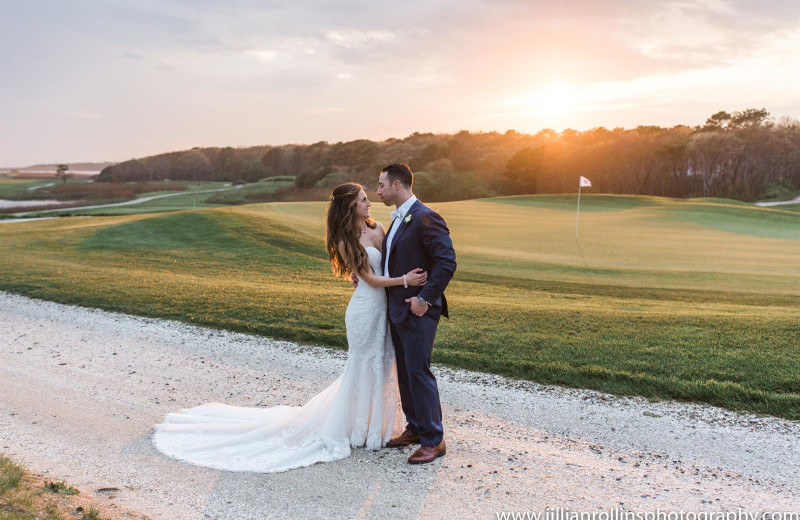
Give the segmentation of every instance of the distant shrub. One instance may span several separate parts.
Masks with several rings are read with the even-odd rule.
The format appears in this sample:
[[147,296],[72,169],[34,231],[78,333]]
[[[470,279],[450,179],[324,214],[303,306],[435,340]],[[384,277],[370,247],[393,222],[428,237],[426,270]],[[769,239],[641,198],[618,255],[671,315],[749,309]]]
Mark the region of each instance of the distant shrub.
[[766,187],[764,192],[760,198],[762,200],[772,200],[776,201],[783,200],[789,200],[793,198],[796,192],[788,181],[769,183]]
[[274,202],[283,201],[287,202],[310,201],[319,201],[328,200],[330,193],[329,189],[316,188],[302,189],[292,186],[269,192],[257,192],[244,195],[248,203],[261,202]]
[[140,182],[136,183],[73,183],[61,184],[37,190],[35,198],[48,198],[52,197],[59,198],[114,199],[131,199],[137,194],[164,191],[183,191],[188,188],[183,184],[175,182],[171,183],[153,182]]
[[60,184],[38,190],[40,195],[53,196],[63,195],[64,196],[76,196],[93,198],[118,197],[133,197],[136,192],[134,184],[98,184],[70,183],[68,184]]
[[187,190],[187,186],[184,184],[176,182],[143,182],[136,184],[136,193],[146,193],[162,191],[183,191]]
[[[83,200],[77,200],[70,203],[41,205],[21,206],[10,208],[0,208],[0,214],[7,214],[54,209],[66,209],[85,206],[87,202]],[[105,199],[102,201],[105,203],[121,202],[125,200]]]
[[274,176],[262,178],[257,182],[295,182],[296,177],[289,175],[277,175],[279,176]]

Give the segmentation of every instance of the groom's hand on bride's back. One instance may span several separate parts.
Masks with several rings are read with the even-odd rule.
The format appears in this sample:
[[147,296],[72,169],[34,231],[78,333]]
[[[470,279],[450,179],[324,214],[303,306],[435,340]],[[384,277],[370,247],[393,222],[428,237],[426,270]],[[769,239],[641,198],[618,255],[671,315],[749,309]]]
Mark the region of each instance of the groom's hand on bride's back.
[[351,278],[353,287],[356,288],[358,284],[358,278],[356,274],[355,273],[351,273]]

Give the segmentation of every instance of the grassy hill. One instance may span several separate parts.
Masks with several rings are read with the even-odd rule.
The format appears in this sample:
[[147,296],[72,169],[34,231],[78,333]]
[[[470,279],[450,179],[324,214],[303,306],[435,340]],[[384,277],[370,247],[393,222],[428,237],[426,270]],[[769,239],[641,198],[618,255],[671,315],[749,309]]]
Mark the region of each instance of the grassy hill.
[[[263,196],[292,185],[291,181],[280,179],[276,181],[252,183],[242,187],[236,187],[226,182],[156,182],[146,183],[140,188],[134,183],[91,183],[84,179],[69,179],[67,184],[80,189],[70,193],[51,193],[50,190],[62,188],[61,182],[52,180],[0,179],[0,199],[55,199],[74,202],[81,207],[91,204],[98,206],[80,209],[67,207],[60,209],[55,208],[44,211],[30,210],[26,213],[25,218],[40,216],[111,215],[125,215],[210,208],[245,203],[248,196]],[[152,199],[129,205],[104,206],[105,203],[118,203],[124,200]],[[127,188],[132,191],[141,189],[141,192],[131,193],[126,196],[115,196],[114,191]],[[0,212],[0,218],[15,218],[11,215],[12,209],[5,213]]]
[[[433,358],[438,363],[546,382],[626,394],[700,401],[800,420],[800,212],[756,207],[723,200],[686,201],[653,197],[589,196],[582,199],[579,243],[575,238],[575,196],[528,196],[433,204],[449,222],[460,266],[448,292],[453,319],[442,321]],[[46,220],[0,225],[0,289],[35,297],[345,348],[344,312],[352,288],[331,275],[323,250],[324,203],[257,204],[182,212]],[[389,211],[378,202],[372,215],[386,223]]]

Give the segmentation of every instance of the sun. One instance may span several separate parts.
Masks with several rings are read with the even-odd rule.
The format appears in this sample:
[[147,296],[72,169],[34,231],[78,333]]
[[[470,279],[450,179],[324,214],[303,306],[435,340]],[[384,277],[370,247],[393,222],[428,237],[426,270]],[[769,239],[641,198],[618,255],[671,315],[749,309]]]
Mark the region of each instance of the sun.
[[565,88],[550,88],[538,91],[530,98],[531,102],[531,108],[544,115],[564,115],[572,112],[574,107],[575,99],[574,93],[571,89]]
[[511,105],[517,109],[533,115],[542,116],[562,116],[571,114],[576,111],[581,101],[580,93],[574,87],[560,86],[551,86],[538,89],[528,93],[524,96],[512,101]]

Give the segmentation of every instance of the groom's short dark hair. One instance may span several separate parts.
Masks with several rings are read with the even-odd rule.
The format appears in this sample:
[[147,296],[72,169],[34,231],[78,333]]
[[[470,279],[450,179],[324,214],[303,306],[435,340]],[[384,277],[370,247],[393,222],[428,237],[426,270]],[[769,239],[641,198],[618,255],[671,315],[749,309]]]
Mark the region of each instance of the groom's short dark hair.
[[399,180],[404,187],[411,189],[413,182],[413,174],[408,165],[401,163],[395,163],[387,166],[380,171],[386,172],[389,180],[390,184],[397,180]]

